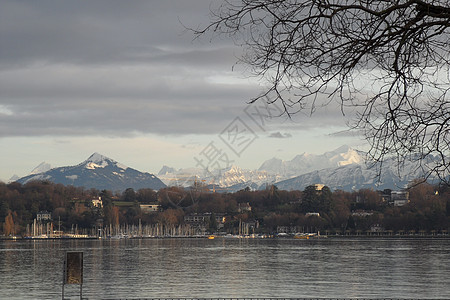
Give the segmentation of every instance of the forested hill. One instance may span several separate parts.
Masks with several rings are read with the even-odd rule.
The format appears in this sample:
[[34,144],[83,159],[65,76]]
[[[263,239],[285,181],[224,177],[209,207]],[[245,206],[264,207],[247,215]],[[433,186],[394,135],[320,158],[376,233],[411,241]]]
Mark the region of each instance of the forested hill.
[[71,185],[80,187],[122,191],[130,187],[134,189],[149,188],[157,190],[166,186],[162,181],[153,174],[142,172],[126,166],[112,159],[97,153],[93,153],[89,158],[77,165],[54,168],[41,173],[33,174],[27,176],[16,180],[22,184],[35,180],[45,180],[66,185]]

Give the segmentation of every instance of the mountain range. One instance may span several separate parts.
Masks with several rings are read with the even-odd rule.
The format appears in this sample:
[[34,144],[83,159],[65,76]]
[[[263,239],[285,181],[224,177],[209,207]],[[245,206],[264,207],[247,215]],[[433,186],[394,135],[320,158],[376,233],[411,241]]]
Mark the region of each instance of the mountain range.
[[201,169],[190,168],[177,170],[165,165],[157,175],[166,185],[173,185],[192,186],[195,181],[201,180],[204,184],[217,187],[232,192],[248,187],[255,189],[262,189],[271,184],[275,184],[278,188],[286,190],[304,190],[307,186],[319,183],[324,184],[334,190],[339,189],[350,191],[363,188],[384,189],[402,189],[412,180],[423,177],[421,172],[413,162],[408,163],[403,166],[405,176],[398,176],[396,159],[387,159],[384,163],[380,175],[376,169],[367,167],[365,159],[365,153],[346,146],[342,146],[335,150],[318,155],[305,153],[296,156],[292,159],[285,161],[278,158],[273,158],[263,162],[257,170],[246,170],[234,165],[225,169],[206,172]]
[[389,159],[384,162],[381,174],[378,175],[375,169],[368,168],[365,163],[364,153],[347,146],[343,146],[335,150],[318,155],[305,153],[296,156],[291,160],[285,161],[277,158],[273,158],[263,162],[259,168],[254,170],[243,169],[234,165],[225,169],[208,171],[198,168],[177,169],[164,165],[156,176],[152,174],[141,172],[128,167],[98,153],[94,153],[86,160],[75,166],[53,168],[47,163],[42,163],[34,169],[29,175],[16,180],[22,184],[32,180],[46,180],[67,185],[82,186],[86,188],[106,189],[116,191],[128,188],[138,189],[143,188],[150,188],[156,190],[168,186],[181,186],[188,187],[200,183],[214,190],[233,192],[249,187],[253,189],[262,189],[271,184],[275,184],[279,188],[285,190],[303,190],[309,185],[319,183],[324,184],[332,189],[357,190],[362,188],[385,189],[400,189],[404,187],[412,180],[422,177],[420,172],[412,162],[404,166],[406,176],[398,177],[395,159]]

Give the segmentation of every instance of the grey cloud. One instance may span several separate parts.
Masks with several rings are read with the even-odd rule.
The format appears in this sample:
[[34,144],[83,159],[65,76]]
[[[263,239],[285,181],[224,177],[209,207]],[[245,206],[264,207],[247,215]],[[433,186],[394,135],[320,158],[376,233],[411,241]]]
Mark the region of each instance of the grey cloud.
[[183,101],[187,99],[196,100],[233,99],[242,102],[255,93],[255,87],[245,85],[208,82],[208,70],[188,69],[183,67],[166,65],[161,67],[145,66],[136,67],[130,66],[92,67],[63,66],[56,66],[19,70],[8,72],[0,73],[0,88],[2,92],[0,96],[3,104],[12,104],[27,103],[32,100],[47,105],[57,105],[62,102],[72,102],[72,99],[87,99],[101,102],[105,99],[132,99],[149,100],[153,99]]
[[[259,83],[250,84],[245,80],[237,80],[243,75],[238,71],[230,72],[241,49],[225,38],[209,44],[207,40],[193,40],[192,34],[186,32],[184,26],[193,27],[207,23],[210,1],[195,0],[185,1],[124,1],[120,0],[68,1],[15,1],[0,0],[0,136],[79,135],[129,135],[143,133],[170,134],[219,134],[228,123],[243,113],[247,101],[260,93]],[[282,117],[270,123],[274,126],[283,123],[283,128],[307,129],[316,126],[333,126],[343,121],[337,116],[338,109],[328,108],[332,113],[319,112],[307,121],[300,113],[289,122]]]
[[283,133],[279,132],[275,132],[273,133],[272,133],[267,137],[272,138],[290,138],[293,136],[289,133]]
[[360,130],[357,130],[347,129],[345,130],[335,131],[328,134],[329,136],[334,137],[363,137],[365,133]]
[[0,15],[0,61],[3,65],[31,63],[37,61],[63,63],[108,63],[120,61],[141,61],[151,55],[158,54],[158,46],[177,48],[195,47],[192,34],[186,33],[184,26],[189,26],[207,21],[210,1],[132,1],[134,2],[96,0],[92,1],[12,1],[2,0]]
[[[233,85],[207,82],[193,71],[193,76],[168,76],[171,74],[147,74],[147,78],[143,78],[146,74],[138,74],[134,79],[133,74],[112,75],[105,79],[100,74],[92,76],[95,71],[86,73],[85,78],[76,80],[59,74],[47,74],[50,78],[41,78],[23,73],[19,74],[11,80],[0,80],[0,89],[6,91],[0,95],[1,103],[6,106],[10,113],[0,119],[0,136],[29,135],[73,135],[111,134],[124,135],[140,132],[162,134],[219,133],[227,123],[243,111],[246,101],[254,92],[254,88],[243,85]],[[23,89],[24,81],[32,81],[34,77],[35,84],[25,84],[27,88]]]
[[242,109],[236,106],[225,110],[213,102],[209,106],[206,101],[202,101],[179,100],[171,102],[165,101],[132,101],[111,99],[102,102],[96,101],[89,102],[81,100],[85,104],[63,103],[56,106],[43,106],[30,104],[21,106],[20,110],[0,118],[0,136],[6,136],[23,135],[27,136],[44,135],[94,135],[99,134],[128,135],[134,133],[179,134],[203,133],[218,134],[229,121],[239,114]]
[[[348,123],[351,123],[356,117],[354,109],[349,107],[344,109],[344,114],[342,111],[340,104],[334,101],[330,101],[326,106],[317,108],[312,113],[310,110],[306,109],[291,116],[293,125],[303,130],[308,130],[314,128],[343,127],[347,127]],[[321,95],[319,95],[318,100],[321,100]]]

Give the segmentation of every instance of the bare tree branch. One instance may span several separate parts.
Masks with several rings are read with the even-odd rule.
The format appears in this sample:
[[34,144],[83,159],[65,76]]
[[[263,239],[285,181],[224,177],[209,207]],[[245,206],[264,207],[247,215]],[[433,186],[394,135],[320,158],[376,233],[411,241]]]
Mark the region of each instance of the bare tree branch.
[[229,35],[246,49],[241,61],[249,66],[255,75],[267,81],[268,87],[264,93],[254,98],[251,102],[267,99],[269,103],[280,102],[288,115],[307,109],[312,113],[316,110],[318,97],[339,102],[343,113],[350,107],[357,110],[357,116],[350,127],[363,131],[370,144],[369,159],[381,166],[385,158],[396,155],[400,172],[402,164],[408,160],[418,161],[426,176],[435,176],[450,185],[450,135],[449,131],[450,115],[450,6],[447,0],[426,1],[418,0],[361,0],[225,0],[219,8],[213,9],[211,23],[205,28],[194,31],[198,37],[210,33],[217,35]]

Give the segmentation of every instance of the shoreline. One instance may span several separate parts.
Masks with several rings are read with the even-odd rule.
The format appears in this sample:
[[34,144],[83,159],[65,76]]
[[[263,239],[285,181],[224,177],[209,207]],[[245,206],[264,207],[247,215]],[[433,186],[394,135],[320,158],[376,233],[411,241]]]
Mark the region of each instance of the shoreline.
[[[88,237],[48,237],[44,238],[40,237],[32,238],[34,237],[19,237],[21,236],[8,237],[0,236],[0,241],[6,241],[27,240],[31,241],[52,240],[129,240],[152,239],[211,239],[209,234],[205,236],[143,236],[121,237],[120,238],[114,237],[94,237],[96,236]],[[305,240],[336,239],[350,239],[354,238],[363,239],[450,239],[450,234],[434,234],[436,235],[428,234],[425,235],[421,234],[376,234],[378,235],[372,234],[367,235],[359,234],[347,234],[345,235],[327,235],[313,236]],[[292,240],[300,240],[293,235],[291,236],[266,236],[262,237],[254,236],[234,236],[214,235],[215,239],[269,239]]]

